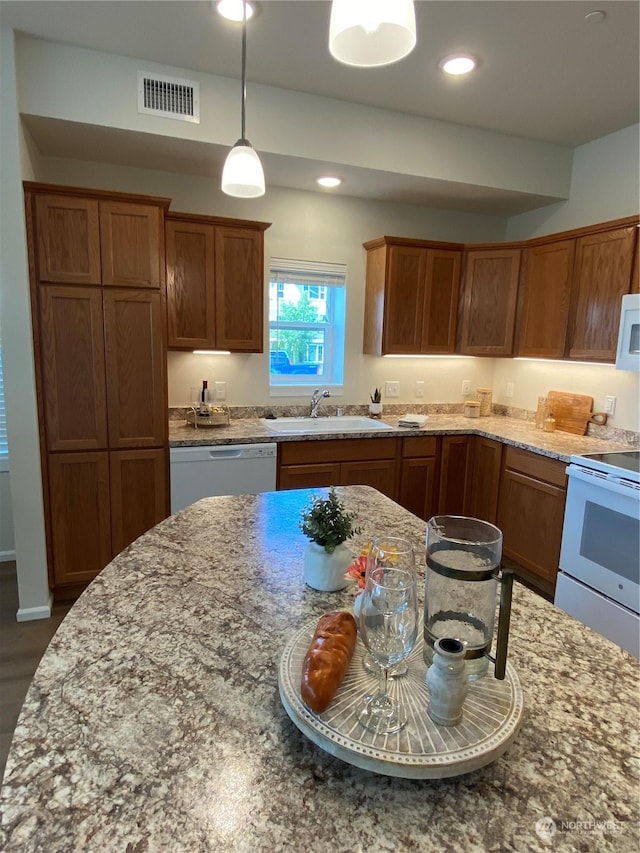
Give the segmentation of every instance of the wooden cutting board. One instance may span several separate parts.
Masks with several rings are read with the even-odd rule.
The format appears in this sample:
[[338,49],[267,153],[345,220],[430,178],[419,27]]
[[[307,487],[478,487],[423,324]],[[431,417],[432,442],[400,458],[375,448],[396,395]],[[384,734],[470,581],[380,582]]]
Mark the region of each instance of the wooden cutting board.
[[593,400],[591,396],[559,391],[550,391],[547,395],[551,411],[556,421],[556,429],[574,434],[585,435],[590,422],[601,424],[605,424],[607,420],[607,415],[601,412],[597,413],[592,412]]

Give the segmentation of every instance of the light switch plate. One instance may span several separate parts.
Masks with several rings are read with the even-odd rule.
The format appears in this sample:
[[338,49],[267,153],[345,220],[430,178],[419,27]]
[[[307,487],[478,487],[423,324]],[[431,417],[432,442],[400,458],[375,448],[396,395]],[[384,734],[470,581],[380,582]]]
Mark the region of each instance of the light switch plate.
[[514,383],[512,382],[507,382],[506,385],[506,397],[511,399],[514,395]]
[[226,400],[226,381],[215,381],[215,400]]
[[388,398],[399,398],[399,381],[385,381],[385,396]]
[[462,385],[462,392],[461,390],[462,395],[466,395],[470,394],[470,380],[463,380]]
[[616,396],[605,396],[604,412],[612,416],[615,412],[616,402]]
[[415,382],[415,397],[420,398],[424,397],[424,390],[425,384],[423,380],[419,380]]

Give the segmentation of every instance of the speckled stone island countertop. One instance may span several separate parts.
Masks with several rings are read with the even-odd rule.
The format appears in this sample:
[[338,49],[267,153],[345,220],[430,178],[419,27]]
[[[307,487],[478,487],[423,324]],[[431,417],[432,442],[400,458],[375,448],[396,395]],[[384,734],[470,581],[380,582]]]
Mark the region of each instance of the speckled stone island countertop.
[[[638,824],[638,661],[519,584],[515,584],[509,657],[522,685],[525,706],[521,729],[507,751],[491,764],[462,776],[439,780],[406,780],[363,771],[328,754],[302,735],[284,711],[278,694],[277,665],[285,643],[300,626],[334,608],[353,606],[353,587],[337,593],[321,593],[304,586],[302,563],[307,542],[296,525],[313,492],[304,490],[204,499],[156,526],[113,560],[75,603],[45,653],[25,700],[10,751],[0,798],[0,845],[3,851],[159,851],[306,851],[542,851],[546,850],[637,851],[640,843]],[[357,512],[364,531],[350,542],[356,553],[373,533],[386,531],[410,537],[421,551],[426,524],[368,486],[339,488],[347,506]],[[552,819],[556,834],[544,834]]]
[[582,436],[560,431],[548,433],[536,429],[533,421],[497,415],[480,418],[467,418],[460,414],[429,414],[427,424],[421,429],[398,427],[399,416],[386,416],[381,420],[392,429],[367,432],[340,432],[287,435],[271,432],[257,417],[233,418],[228,426],[196,429],[183,420],[175,419],[169,421],[169,443],[171,447],[262,442],[309,441],[342,438],[374,437],[378,438],[421,435],[476,434],[567,462],[572,454],[597,453],[609,450],[640,446],[640,434],[629,430],[612,430],[606,427],[599,427],[593,430],[593,434]]

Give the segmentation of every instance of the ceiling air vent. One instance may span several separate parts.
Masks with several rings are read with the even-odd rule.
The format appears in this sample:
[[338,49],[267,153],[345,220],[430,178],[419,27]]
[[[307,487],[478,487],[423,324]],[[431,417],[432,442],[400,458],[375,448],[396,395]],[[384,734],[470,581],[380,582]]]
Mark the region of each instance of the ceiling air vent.
[[138,71],[138,112],[166,117],[184,121],[199,123],[199,83],[193,81],[177,78],[165,77],[152,73]]

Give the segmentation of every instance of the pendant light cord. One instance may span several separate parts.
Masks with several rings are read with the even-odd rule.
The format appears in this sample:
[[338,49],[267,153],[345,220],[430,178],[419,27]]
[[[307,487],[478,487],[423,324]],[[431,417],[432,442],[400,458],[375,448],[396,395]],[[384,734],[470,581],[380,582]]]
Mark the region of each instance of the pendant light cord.
[[246,93],[246,26],[247,22],[246,5],[246,0],[243,0],[243,14],[242,37],[242,95],[241,118],[241,137],[242,141],[245,141],[245,115]]

